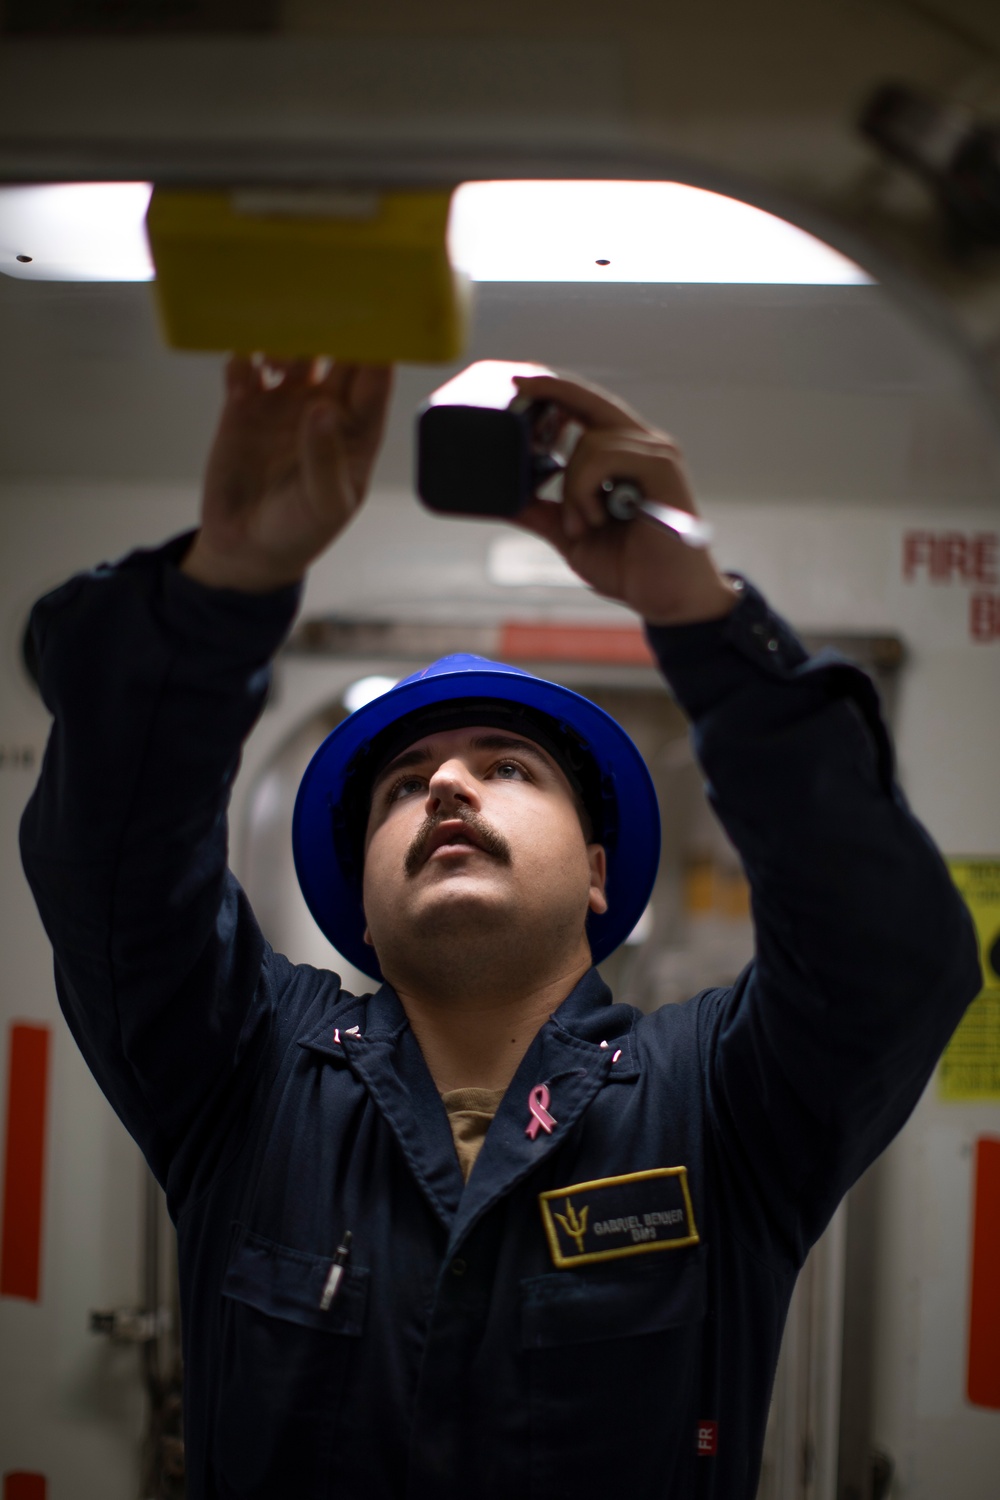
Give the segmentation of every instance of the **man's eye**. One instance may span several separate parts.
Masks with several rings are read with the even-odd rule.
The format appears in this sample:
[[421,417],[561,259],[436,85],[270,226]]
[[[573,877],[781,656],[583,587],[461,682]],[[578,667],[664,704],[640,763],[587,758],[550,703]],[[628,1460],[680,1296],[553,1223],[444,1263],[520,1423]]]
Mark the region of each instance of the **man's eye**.
[[515,761],[504,761],[497,764],[493,773],[500,779],[528,779],[528,773],[522,765]]
[[399,779],[391,787],[387,796],[387,802],[393,802],[403,797],[422,790],[424,784],[420,777],[413,776],[407,776]]

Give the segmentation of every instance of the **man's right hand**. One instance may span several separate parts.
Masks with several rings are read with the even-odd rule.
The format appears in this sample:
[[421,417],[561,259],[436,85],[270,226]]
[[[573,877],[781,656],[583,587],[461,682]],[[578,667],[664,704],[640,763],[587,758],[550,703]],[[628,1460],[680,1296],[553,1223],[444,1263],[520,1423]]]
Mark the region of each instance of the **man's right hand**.
[[364,499],[383,432],[392,384],[390,368],[336,363],[322,376],[311,361],[256,363],[244,357],[232,357],[226,372],[226,399],[206,469],[201,527],[180,569],[206,586],[265,593],[300,580],[309,566],[341,532]]

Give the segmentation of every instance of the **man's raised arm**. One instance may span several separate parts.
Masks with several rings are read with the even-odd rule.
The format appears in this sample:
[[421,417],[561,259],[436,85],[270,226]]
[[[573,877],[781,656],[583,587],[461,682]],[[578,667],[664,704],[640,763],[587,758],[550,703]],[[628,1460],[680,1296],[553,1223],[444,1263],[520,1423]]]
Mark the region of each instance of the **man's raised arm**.
[[751,585],[719,576],[710,557],[639,518],[625,525],[608,520],[598,495],[601,481],[620,476],[638,479],[650,499],[694,511],[679,455],[671,441],[603,392],[546,377],[519,382],[525,395],[556,402],[588,428],[567,470],[562,508],[539,501],[522,517],[527,526],[553,543],[588,583],[640,613],[667,680],[689,716],[712,802],[743,860],[753,895],[757,959],[732,990],[719,992],[701,1007],[702,1057],[714,1133],[735,1201],[746,1203],[745,1234],[754,1253],[766,1257],[777,1233],[789,1261],[799,1263],[847,1189],[905,1122],[960,1016],[980,988],[977,946],[970,919],[931,840],[910,812],[894,779],[892,750],[872,683],[861,670],[828,652],[812,658]]
[[199,533],[78,576],[37,604],[29,626],[28,657],[54,721],[40,781],[22,821],[22,860],[55,951],[57,989],[65,1015],[102,1087],[164,1182],[195,1121],[211,1116],[219,1101],[238,1109],[241,1090],[232,1086],[241,1059],[268,1027],[273,977],[261,972],[266,947],[242,893],[227,871],[226,807],[241,748],[265,701],[269,662],[292,621],[305,568],[341,531],[362,502],[381,437],[390,389],[389,371],[336,365],[320,380],[305,362],[266,368],[235,358],[228,366],[226,400],[207,471]]

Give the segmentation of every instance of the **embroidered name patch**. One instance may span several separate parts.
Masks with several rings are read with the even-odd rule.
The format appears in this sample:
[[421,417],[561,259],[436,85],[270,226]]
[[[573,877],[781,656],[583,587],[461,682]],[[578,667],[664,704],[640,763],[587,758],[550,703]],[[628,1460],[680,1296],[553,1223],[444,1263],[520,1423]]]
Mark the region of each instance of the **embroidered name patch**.
[[545,1230],[555,1266],[568,1267],[699,1243],[699,1236],[695,1225],[685,1166],[674,1166],[584,1182],[538,1195]]

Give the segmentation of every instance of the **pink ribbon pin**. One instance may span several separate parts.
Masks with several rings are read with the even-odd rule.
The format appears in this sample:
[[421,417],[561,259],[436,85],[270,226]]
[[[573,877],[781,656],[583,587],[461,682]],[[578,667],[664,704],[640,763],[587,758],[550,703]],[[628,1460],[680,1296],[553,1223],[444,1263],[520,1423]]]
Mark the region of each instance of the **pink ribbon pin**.
[[526,1129],[527,1136],[533,1141],[536,1137],[540,1127],[550,1134],[557,1122],[549,1112],[547,1107],[550,1101],[550,1095],[546,1084],[541,1084],[532,1089],[528,1099],[529,1109],[532,1116]]

